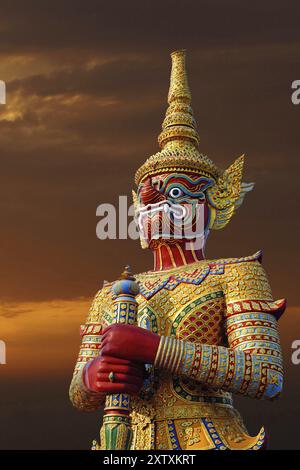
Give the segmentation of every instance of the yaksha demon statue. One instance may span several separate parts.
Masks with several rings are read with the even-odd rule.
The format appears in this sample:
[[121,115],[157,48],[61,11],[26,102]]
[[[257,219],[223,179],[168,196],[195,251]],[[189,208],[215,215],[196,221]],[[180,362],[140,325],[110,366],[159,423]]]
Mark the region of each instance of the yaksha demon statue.
[[285,307],[285,300],[274,300],[261,261],[261,253],[239,258],[208,260],[204,258],[204,245],[210,230],[224,228],[254,184],[242,182],[243,157],[238,158],[226,171],[221,172],[210,159],[200,153],[198,149],[199,139],[191,106],[191,97],[185,69],[185,52],[181,50],[172,53],[172,69],[167,111],[158,140],[161,151],[150,157],[136,172],[137,191],[134,198],[142,245],[151,249],[154,256],[154,270],[132,276],[128,268],[117,283],[106,283],[96,295],[86,322],[82,327],[82,343],[70,390],[71,400],[78,409],[88,411],[98,410],[105,402],[104,424],[100,434],[100,443],[94,442],[94,449],[178,449],[191,450],[224,449],[255,450],[264,448],[267,443],[263,427],[255,437],[249,436],[240,416],[233,405],[232,394],[239,394],[258,399],[274,399],[280,395],[283,378],[281,351],[277,323]]

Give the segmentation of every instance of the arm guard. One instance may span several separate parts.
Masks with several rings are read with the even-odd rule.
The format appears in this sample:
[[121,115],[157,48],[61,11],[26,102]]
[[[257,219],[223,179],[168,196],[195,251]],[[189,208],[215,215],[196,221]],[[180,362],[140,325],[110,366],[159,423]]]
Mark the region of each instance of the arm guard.
[[71,384],[69,393],[72,404],[77,408],[83,411],[95,411],[104,403],[105,395],[89,390],[86,386],[83,379],[83,373],[85,365],[94,358],[98,356],[100,347],[102,326],[101,319],[101,315],[102,291],[99,291],[94,300],[90,309],[86,324],[81,326],[81,331],[82,341]]
[[162,337],[159,346],[156,356],[154,366],[171,372],[178,375],[186,376],[211,387],[256,398],[265,398],[272,399],[278,396],[282,390],[283,376],[281,351],[276,318],[284,309],[285,301],[273,302],[268,283],[263,269],[257,261],[237,266],[229,266],[225,272],[223,289],[225,294],[227,309],[225,321],[225,330],[229,347],[220,346],[182,341],[171,337]]

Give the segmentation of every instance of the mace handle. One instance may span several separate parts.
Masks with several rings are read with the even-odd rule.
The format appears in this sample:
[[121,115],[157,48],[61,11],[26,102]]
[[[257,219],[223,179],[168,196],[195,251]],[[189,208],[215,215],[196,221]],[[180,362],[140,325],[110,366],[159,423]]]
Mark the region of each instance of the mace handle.
[[[103,425],[100,433],[101,443],[101,447],[106,450],[130,450],[133,435],[130,420],[130,395],[122,393],[111,394],[106,396],[103,421]],[[129,266],[126,266],[119,280],[114,283],[113,288],[113,292],[115,296],[114,305],[114,323],[128,324],[135,325],[137,321],[138,304],[135,297],[139,294],[139,287],[132,274]]]

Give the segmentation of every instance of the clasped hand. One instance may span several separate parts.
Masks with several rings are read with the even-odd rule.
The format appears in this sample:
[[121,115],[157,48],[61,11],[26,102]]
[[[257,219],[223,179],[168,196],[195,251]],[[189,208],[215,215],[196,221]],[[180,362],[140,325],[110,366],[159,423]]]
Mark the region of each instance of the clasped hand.
[[133,395],[137,394],[142,387],[145,374],[144,365],[153,363],[155,358],[160,339],[158,335],[147,330],[136,326],[123,324],[113,324],[104,329],[101,342],[100,353],[98,357],[91,361],[85,366],[83,374],[84,383],[90,390],[104,394],[123,393],[127,393]]

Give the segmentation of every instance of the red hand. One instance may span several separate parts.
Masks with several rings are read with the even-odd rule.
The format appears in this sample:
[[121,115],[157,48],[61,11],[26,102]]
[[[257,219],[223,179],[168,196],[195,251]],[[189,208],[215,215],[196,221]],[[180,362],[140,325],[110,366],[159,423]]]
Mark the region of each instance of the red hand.
[[146,329],[131,325],[119,324],[114,324],[107,327],[103,332],[101,347],[101,355],[104,356],[116,357],[137,363],[150,364],[154,362],[160,340],[160,336],[147,330]]
[[[131,363],[128,361],[107,356],[103,357],[99,356],[86,365],[83,371],[83,377],[85,385],[91,390],[96,392],[103,393],[103,395],[117,393],[137,394],[142,386],[143,385],[144,369],[139,365]],[[114,375],[113,382],[109,381],[109,375],[112,371]]]

